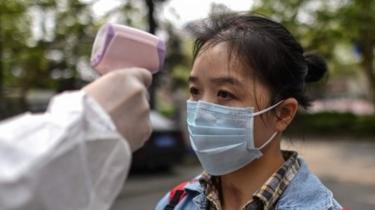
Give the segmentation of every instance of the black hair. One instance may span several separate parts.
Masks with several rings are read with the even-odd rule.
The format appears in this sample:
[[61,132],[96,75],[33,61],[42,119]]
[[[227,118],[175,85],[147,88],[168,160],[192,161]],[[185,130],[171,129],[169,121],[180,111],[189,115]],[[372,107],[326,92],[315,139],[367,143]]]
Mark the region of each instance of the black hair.
[[323,58],[313,53],[304,53],[304,50],[289,31],[281,24],[261,16],[235,13],[227,13],[213,15],[194,25],[190,25],[189,29],[195,37],[193,52],[193,56],[194,60],[204,49],[222,42],[228,43],[230,59],[234,53],[241,63],[254,70],[255,76],[268,86],[272,90],[271,103],[275,103],[279,101],[290,97],[295,98],[302,107],[307,108],[310,104],[310,100],[305,94],[305,84],[320,80],[324,75],[327,70],[327,66]]

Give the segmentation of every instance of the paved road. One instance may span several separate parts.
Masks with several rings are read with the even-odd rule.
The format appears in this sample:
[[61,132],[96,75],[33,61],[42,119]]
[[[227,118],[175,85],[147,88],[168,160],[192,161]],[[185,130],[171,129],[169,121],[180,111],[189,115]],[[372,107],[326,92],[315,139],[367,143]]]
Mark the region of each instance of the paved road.
[[[336,197],[342,205],[353,210],[375,210],[375,141],[371,142],[361,140],[356,143],[355,140],[350,140],[336,141],[332,139],[314,139],[314,141],[285,141],[283,148],[297,150],[306,161],[310,167],[334,193]],[[177,167],[171,172],[161,172],[157,174],[145,175],[134,175],[130,176],[123,191],[115,203],[111,210],[144,210],[153,209],[159,199],[166,191],[180,182],[189,179],[193,177],[201,171],[200,165],[194,164],[188,164],[184,166]]]

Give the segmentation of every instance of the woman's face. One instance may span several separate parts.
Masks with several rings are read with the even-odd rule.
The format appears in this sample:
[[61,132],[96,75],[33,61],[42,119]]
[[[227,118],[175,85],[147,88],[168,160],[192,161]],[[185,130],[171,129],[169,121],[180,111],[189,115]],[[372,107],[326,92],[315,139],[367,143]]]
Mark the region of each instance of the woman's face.
[[[235,54],[232,54],[232,59],[229,59],[228,52],[228,48],[226,43],[222,42],[206,49],[200,52],[195,61],[189,79],[190,100],[198,101],[199,100],[226,106],[239,107],[255,107],[255,112],[264,109],[270,106],[270,93],[269,89],[258,81],[252,75],[253,70],[245,69],[243,65],[235,58]],[[261,146],[275,131],[275,116],[267,113],[259,117],[255,117],[254,124],[254,140],[257,147]]]

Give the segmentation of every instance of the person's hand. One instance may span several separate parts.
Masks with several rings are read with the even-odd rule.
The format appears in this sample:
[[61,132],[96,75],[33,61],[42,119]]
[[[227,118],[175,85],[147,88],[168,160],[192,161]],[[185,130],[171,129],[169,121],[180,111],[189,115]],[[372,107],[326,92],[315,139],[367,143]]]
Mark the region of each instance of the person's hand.
[[105,111],[109,114],[120,133],[125,137],[129,144],[132,151],[139,149],[149,137],[152,131],[150,119],[150,109],[148,101],[148,96],[147,87],[151,84],[152,80],[151,73],[147,70],[139,68],[130,68],[128,69],[118,70],[109,73],[83,88],[86,93],[97,101]]

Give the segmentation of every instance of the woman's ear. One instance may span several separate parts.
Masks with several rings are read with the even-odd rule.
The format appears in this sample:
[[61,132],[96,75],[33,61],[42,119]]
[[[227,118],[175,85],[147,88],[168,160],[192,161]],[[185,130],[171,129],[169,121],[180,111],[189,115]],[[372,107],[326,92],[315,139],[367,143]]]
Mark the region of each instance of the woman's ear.
[[276,123],[276,129],[278,132],[282,132],[287,128],[294,118],[295,115],[298,109],[298,101],[294,98],[289,98],[285,100],[277,107],[276,112],[276,118],[277,116]]

